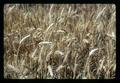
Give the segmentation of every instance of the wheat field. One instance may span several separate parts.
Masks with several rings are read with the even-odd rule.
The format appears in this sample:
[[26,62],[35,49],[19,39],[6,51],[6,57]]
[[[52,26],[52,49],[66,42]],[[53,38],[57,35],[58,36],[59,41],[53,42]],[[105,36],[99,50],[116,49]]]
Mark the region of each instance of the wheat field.
[[5,4],[4,7],[4,78],[9,79],[114,79],[116,70],[116,17],[116,8],[114,4]]

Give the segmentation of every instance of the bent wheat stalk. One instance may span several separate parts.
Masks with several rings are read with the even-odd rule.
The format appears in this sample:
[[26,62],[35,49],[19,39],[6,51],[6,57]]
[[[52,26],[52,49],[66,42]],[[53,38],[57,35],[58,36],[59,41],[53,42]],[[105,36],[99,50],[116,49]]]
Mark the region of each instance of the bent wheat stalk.
[[17,61],[16,59],[17,62],[15,63],[18,63],[18,56],[20,49],[20,48],[22,44],[22,42],[24,42],[29,36],[30,38],[30,34],[24,37],[24,38],[20,40],[19,45],[17,51]]
[[21,45],[23,41],[24,42],[29,36],[30,38],[30,34],[26,36],[20,41],[20,43]]
[[89,55],[90,57],[93,53],[94,55],[94,52],[98,50],[98,48],[94,48],[96,49],[92,49],[89,53]]

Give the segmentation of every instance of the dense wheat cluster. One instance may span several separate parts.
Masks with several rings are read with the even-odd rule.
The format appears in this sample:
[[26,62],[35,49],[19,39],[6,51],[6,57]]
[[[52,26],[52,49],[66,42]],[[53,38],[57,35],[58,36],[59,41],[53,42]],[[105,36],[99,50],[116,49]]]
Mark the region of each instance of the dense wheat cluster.
[[115,20],[116,13],[116,9],[114,4],[5,4],[4,7],[4,78],[15,79],[115,79],[116,63],[116,25],[116,18]]

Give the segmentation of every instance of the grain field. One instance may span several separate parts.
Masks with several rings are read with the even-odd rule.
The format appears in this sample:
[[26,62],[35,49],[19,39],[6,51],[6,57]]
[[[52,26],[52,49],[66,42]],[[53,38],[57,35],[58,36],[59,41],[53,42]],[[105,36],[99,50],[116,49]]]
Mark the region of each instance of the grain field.
[[114,79],[116,70],[116,8],[114,4],[5,4],[4,7],[4,78],[9,79]]

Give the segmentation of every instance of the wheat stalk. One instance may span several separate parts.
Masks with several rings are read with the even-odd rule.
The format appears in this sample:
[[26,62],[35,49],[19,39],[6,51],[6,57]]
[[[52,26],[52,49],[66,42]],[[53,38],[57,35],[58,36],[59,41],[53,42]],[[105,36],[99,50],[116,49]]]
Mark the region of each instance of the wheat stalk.
[[58,50],[54,52],[56,53],[55,54],[65,55],[64,54],[64,53]]
[[73,71],[74,75],[73,73],[73,79],[75,79],[76,73],[76,71],[78,64],[75,63]]
[[56,70],[56,72],[58,72],[63,68],[65,67],[62,65],[60,65]]
[[99,17],[100,19],[100,17],[103,13],[105,11],[106,7],[104,7],[101,12],[100,11],[96,18],[96,21]]
[[54,24],[55,23],[51,23],[47,29],[46,29],[44,33],[47,33],[49,30]]
[[20,40],[20,44],[22,44],[22,42],[24,42],[29,36],[30,38],[30,34],[26,36]]
[[53,77],[53,73],[51,65],[48,65],[48,70],[51,76],[52,77]]
[[94,48],[96,49],[92,49],[89,53],[89,57],[90,56],[95,53],[98,49],[99,48]]
[[17,73],[20,73],[20,70],[12,65],[8,64],[7,63],[7,67],[11,70],[12,70]]
[[50,45],[53,43],[51,42],[49,42],[45,41],[47,42],[40,42],[39,45],[47,45],[45,44]]
[[37,47],[32,54],[31,56],[33,59],[38,49]]

